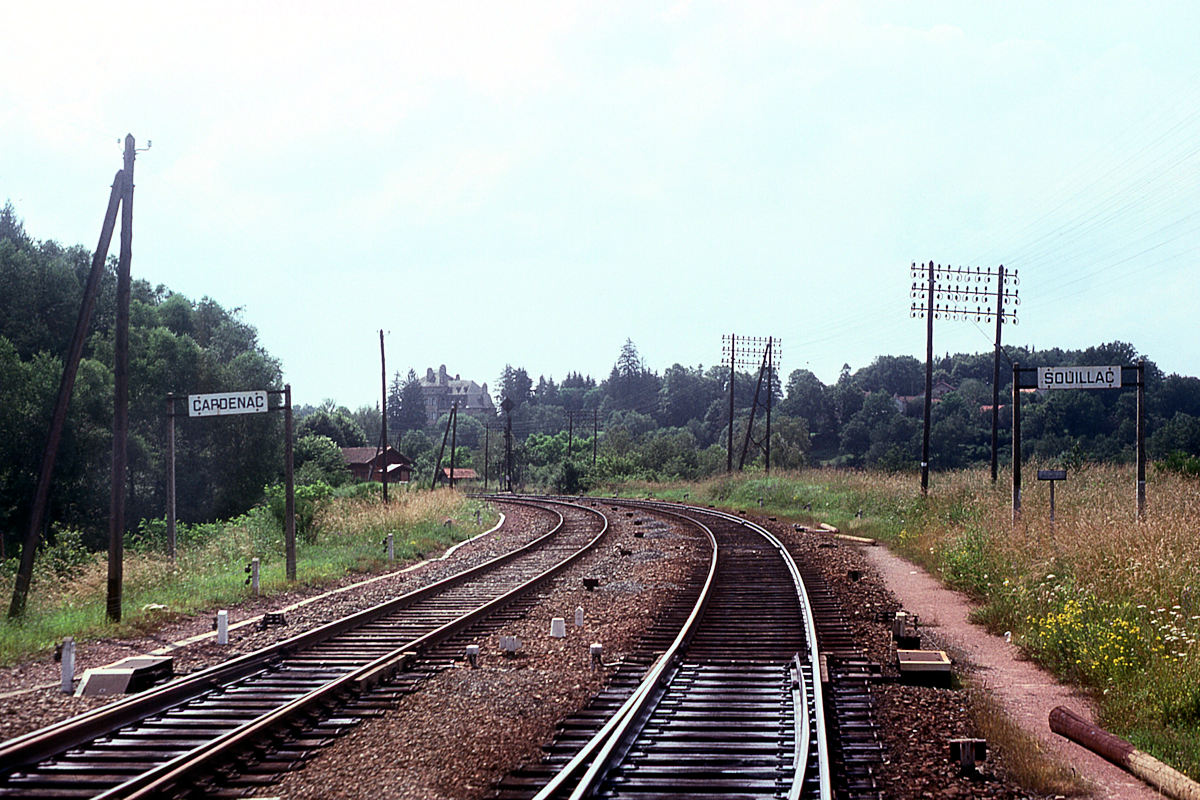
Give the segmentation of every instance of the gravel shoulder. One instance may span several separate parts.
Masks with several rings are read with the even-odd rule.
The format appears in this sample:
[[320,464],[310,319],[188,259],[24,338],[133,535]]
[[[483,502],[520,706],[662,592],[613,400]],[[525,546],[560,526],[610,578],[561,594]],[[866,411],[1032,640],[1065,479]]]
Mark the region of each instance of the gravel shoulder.
[[1009,717],[1039,742],[1050,756],[1065,765],[1094,786],[1094,797],[1117,800],[1153,800],[1162,796],[1122,769],[1051,731],[1048,722],[1049,713],[1055,706],[1064,705],[1086,719],[1095,719],[1088,699],[1023,658],[1018,648],[968,620],[972,606],[964,596],[944,587],[925,571],[882,547],[862,547],[862,553],[888,589],[908,612],[919,616],[923,632],[930,632],[944,648],[969,662],[973,674]]

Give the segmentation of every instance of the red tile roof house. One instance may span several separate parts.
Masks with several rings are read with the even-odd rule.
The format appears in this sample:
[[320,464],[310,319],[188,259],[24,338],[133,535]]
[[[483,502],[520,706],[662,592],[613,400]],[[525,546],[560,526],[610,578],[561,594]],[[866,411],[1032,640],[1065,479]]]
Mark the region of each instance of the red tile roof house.
[[410,481],[413,465],[413,461],[389,446],[382,454],[377,447],[350,447],[341,449],[343,458],[354,479],[360,481],[375,481],[382,482],[382,465],[386,464],[389,483],[404,483]]
[[[475,481],[479,480],[479,476],[474,469],[456,467],[454,470],[454,482],[457,484],[462,481]],[[439,477],[439,484],[445,485],[449,484],[450,476],[450,467],[443,467]]]

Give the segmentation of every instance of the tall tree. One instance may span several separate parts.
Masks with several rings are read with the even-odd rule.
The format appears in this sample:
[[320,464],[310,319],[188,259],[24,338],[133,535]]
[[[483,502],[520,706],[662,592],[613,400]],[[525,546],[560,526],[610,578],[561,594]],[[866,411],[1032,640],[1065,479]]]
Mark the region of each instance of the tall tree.
[[632,340],[627,339],[606,383],[606,389],[616,408],[634,410],[644,413],[651,413],[657,409],[657,395],[660,383],[658,377],[645,366]]
[[23,222],[17,215],[12,203],[8,200],[0,211],[0,241],[10,240],[20,244],[29,244],[29,239],[24,228]]
[[500,399],[506,398],[511,399],[516,406],[520,406],[530,399],[533,385],[532,380],[523,367],[513,368],[510,364],[506,364],[499,381],[500,391]]

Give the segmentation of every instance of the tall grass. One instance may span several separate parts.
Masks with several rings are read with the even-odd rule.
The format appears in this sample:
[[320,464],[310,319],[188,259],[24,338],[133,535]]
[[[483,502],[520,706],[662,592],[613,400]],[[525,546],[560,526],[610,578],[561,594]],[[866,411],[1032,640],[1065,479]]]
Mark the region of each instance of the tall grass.
[[1146,517],[1137,520],[1133,467],[1083,465],[1056,487],[1055,524],[1049,524],[1049,485],[1026,478],[1019,521],[1012,523],[1010,473],[993,485],[987,471],[976,470],[934,475],[929,497],[921,497],[916,475],[819,470],[767,475],[725,476],[697,483],[625,484],[622,493],[706,502],[809,522],[827,521],[848,532],[879,538],[980,603],[974,618],[996,633],[1009,631],[1032,659],[1096,696],[1105,725],[1196,778],[1200,774],[1200,594],[1195,585],[1200,574],[1200,480],[1164,471],[1149,475]]
[[[0,665],[10,664],[48,649],[68,635],[84,640],[101,636],[130,636],[182,615],[209,611],[249,599],[247,568],[252,558],[259,558],[261,593],[271,595],[296,588],[286,580],[283,531],[266,506],[226,523],[179,527],[177,554],[174,562],[165,555],[165,522],[148,520],[128,541],[124,562],[122,623],[114,625],[106,621],[107,561],[104,553],[89,553],[78,546],[78,534],[60,532],[55,543],[39,552],[26,613],[18,620],[0,619]],[[413,561],[478,532],[475,522],[476,510],[484,526],[495,519],[495,512],[455,491],[398,491],[393,487],[389,504],[382,503],[377,491],[332,498],[318,512],[313,536],[297,542],[297,577],[299,585],[320,586],[354,573],[368,572],[386,567],[385,537],[392,533],[397,562]],[[16,562],[4,564],[4,587],[11,592]]]

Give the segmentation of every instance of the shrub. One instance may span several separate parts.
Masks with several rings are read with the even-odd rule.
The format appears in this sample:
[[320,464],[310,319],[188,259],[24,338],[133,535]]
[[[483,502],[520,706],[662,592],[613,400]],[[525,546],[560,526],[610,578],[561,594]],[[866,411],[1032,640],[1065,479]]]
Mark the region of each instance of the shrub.
[[[308,544],[315,542],[319,527],[316,523],[316,517],[326,502],[332,497],[333,489],[323,481],[294,487],[294,508],[296,536]],[[285,529],[286,494],[284,486],[276,484],[264,489],[270,511],[280,529]]]

